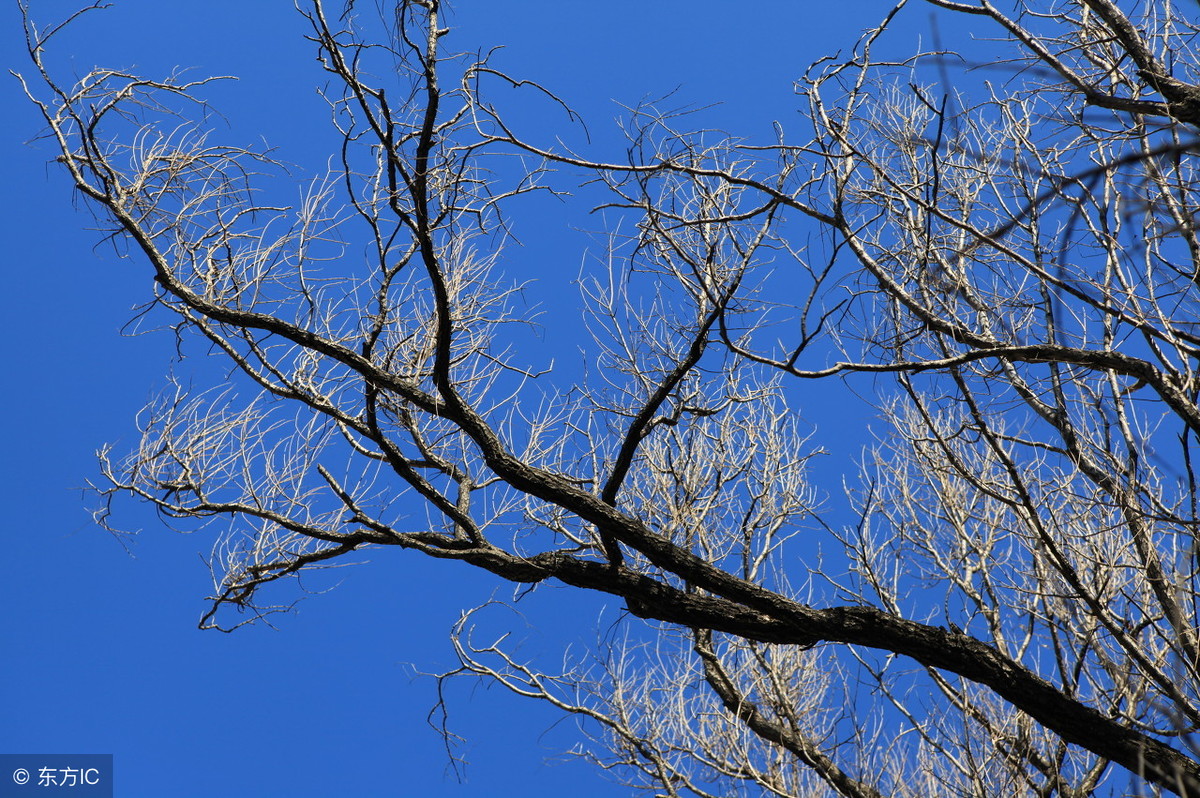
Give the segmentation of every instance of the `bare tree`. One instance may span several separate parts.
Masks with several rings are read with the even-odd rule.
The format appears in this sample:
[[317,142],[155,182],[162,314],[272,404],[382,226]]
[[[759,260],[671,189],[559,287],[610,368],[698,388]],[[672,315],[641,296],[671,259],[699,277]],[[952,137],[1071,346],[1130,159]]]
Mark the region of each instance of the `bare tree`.
[[[970,18],[982,37],[971,46],[896,56],[887,34],[904,0],[844,58],[819,61],[798,82],[810,129],[761,144],[713,134],[650,106],[632,109],[626,150],[606,158],[522,132],[490,92],[511,85],[559,103],[548,90],[451,49],[437,0],[406,0],[371,10],[300,3],[332,86],[327,98],[342,143],[334,173],[311,184],[299,208],[270,204],[260,186],[279,170],[266,153],[216,143],[205,124],[204,84],[99,70],[68,87],[44,63],[57,28],[26,27],[34,70],[27,84],[78,192],[154,276],[153,312],[170,316],[177,337],[205,341],[228,358],[236,389],[195,393],[178,385],[144,412],[141,447],[121,458],[103,453],[101,496],[134,495],[185,527],[219,525],[209,628],[231,607],[260,617],[263,586],[374,545],[462,561],[520,585],[550,580],[619,597],[630,612],[621,635],[600,635],[593,656],[556,670],[522,660],[480,629],[481,610],[468,612],[452,635],[462,668],[579,717],[598,743],[586,754],[633,785],[668,795],[1058,795],[1200,793],[1200,658],[1196,479],[1191,450],[1200,435],[1200,241],[1197,236],[1200,87],[1192,8],[1163,3],[926,1],[920,6]],[[526,324],[512,300],[521,283],[501,275],[509,202],[530,191],[564,191],[576,184],[602,188],[613,219],[607,258],[582,275],[588,326],[552,331],[577,337],[592,370],[565,387],[520,349]],[[852,522],[825,507],[809,462],[822,437],[796,421],[796,384],[869,394],[889,426],[846,482],[857,512]]]

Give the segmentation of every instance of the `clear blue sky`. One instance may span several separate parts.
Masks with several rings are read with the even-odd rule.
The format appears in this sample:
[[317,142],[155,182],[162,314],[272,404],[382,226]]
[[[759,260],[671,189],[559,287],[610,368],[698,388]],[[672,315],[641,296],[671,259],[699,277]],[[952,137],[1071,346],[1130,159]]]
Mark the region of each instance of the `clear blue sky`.
[[[463,784],[450,775],[442,741],[424,720],[435,699],[434,683],[412,673],[445,669],[453,663],[445,634],[461,610],[511,591],[483,574],[399,551],[376,552],[363,564],[340,572],[338,589],[303,601],[295,613],[227,635],[195,629],[211,586],[203,560],[213,540],[169,532],[146,510],[125,504],[120,522],[143,531],[129,550],[92,524],[80,486],[98,473],[93,452],[103,444],[131,445],[136,412],[164,381],[173,343],[167,335],[121,336],[121,328],[151,289],[147,268],[97,247],[45,145],[27,146],[40,124],[12,78],[0,81],[6,289],[0,297],[5,359],[2,379],[4,554],[0,567],[6,609],[0,617],[0,752],[114,753],[120,796],[620,796],[629,792],[586,765],[560,757],[579,737],[572,726],[538,705],[461,682],[451,703],[470,763]],[[457,47],[506,45],[497,62],[514,73],[543,81],[582,111],[596,130],[609,126],[617,106],[679,87],[681,104],[724,103],[707,117],[730,131],[767,142],[773,120],[799,127],[791,83],[815,57],[851,47],[859,29],[879,19],[887,3],[701,2],[516,3],[463,0],[450,19]],[[213,95],[238,134],[260,133],[292,158],[322,164],[321,135],[296,120],[322,119],[312,87],[320,77],[291,2],[117,0],[112,10],[92,15],[66,44],[79,75],[95,64],[130,66],[153,76],[178,65],[243,78]],[[527,611],[551,642],[589,640],[603,602],[547,585]],[[570,235],[526,235],[529,256],[576,267],[581,259]],[[15,2],[0,9],[0,41],[6,69],[26,70]],[[32,0],[37,18],[58,20],[75,2]]]

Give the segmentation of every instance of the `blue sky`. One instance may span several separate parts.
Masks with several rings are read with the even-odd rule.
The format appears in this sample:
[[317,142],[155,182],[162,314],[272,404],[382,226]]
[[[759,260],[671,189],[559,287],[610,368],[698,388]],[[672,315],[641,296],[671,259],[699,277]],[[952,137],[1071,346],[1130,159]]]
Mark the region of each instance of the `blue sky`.
[[[97,246],[88,215],[76,209],[48,146],[24,144],[39,132],[39,121],[10,78],[0,82],[3,160],[7,290],[0,297],[5,359],[2,422],[5,555],[0,574],[8,600],[0,624],[0,752],[114,753],[120,796],[196,795],[615,796],[629,792],[583,763],[561,758],[579,735],[554,713],[496,690],[454,687],[455,730],[468,738],[466,782],[455,780],[440,738],[424,720],[436,699],[434,681],[413,675],[452,666],[446,632],[462,610],[512,591],[467,568],[396,551],[378,552],[339,574],[337,589],[302,601],[296,612],[229,635],[195,629],[211,586],[202,558],[212,549],[210,537],[169,533],[146,509],[123,504],[122,525],[143,530],[128,549],[93,524],[79,487],[98,473],[93,452],[103,444],[131,445],[136,412],[165,381],[173,341],[166,335],[123,336],[120,331],[151,288],[146,268]],[[449,20],[457,47],[505,45],[496,62],[515,73],[540,80],[576,106],[597,130],[610,129],[616,105],[679,88],[681,104],[722,103],[707,119],[740,135],[769,141],[773,120],[800,127],[791,81],[815,58],[851,46],[859,30],[881,17],[887,3],[820,4],[769,2],[748,7],[722,2],[501,3],[463,0]],[[152,76],[183,65],[198,74],[236,74],[243,78],[212,93],[237,135],[260,134],[295,161],[324,164],[323,132],[300,121],[324,118],[312,85],[321,79],[291,3],[239,2],[172,3],[119,0],[60,43],[55,62],[82,75],[94,64],[132,66]],[[588,640],[606,601],[547,585],[529,608],[530,620],[557,643]],[[534,229],[525,239],[527,259],[576,270],[580,243],[570,232]],[[15,3],[0,10],[0,40],[6,69],[26,70]],[[35,17],[57,20],[77,4],[33,0]],[[850,4],[858,14],[836,14]]]

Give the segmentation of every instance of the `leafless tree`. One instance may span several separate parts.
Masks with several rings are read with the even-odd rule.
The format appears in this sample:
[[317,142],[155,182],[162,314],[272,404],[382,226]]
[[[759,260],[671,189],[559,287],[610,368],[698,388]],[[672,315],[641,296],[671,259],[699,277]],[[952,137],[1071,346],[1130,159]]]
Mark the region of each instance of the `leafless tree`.
[[[514,584],[559,583],[620,597],[629,616],[586,657],[556,669],[522,660],[486,630],[499,605],[466,612],[452,635],[462,668],[575,715],[597,743],[584,753],[632,784],[665,795],[1085,795],[1118,793],[1200,795],[1200,657],[1196,478],[1191,449],[1200,438],[1199,81],[1194,7],[1158,0],[913,1],[970,20],[981,36],[970,45],[895,56],[894,10],[845,57],[818,61],[797,83],[809,127],[760,144],[701,130],[650,105],[630,110],[624,153],[570,149],[551,133],[528,134],[493,96],[500,85],[560,103],[547,89],[454,50],[437,0],[338,8],[300,2],[331,85],[326,98],[342,143],[333,174],[311,183],[298,208],[273,203],[262,187],[281,173],[267,153],[218,143],[206,125],[205,83],[96,70],[72,86],[59,81],[44,60],[58,28],[26,27],[33,66],[26,83],[80,195],[155,279],[150,313],[167,314],[180,340],[198,338],[225,355],[234,375],[225,390],[170,389],[143,414],[141,446],[126,456],[103,454],[101,496],[135,495],[175,524],[221,528],[213,562],[216,593],[201,625],[217,628],[229,607],[260,618],[262,588],[367,547],[395,546],[476,566]],[[609,252],[581,275],[588,324],[549,331],[577,342],[591,367],[567,385],[527,354],[504,210],[529,191],[565,192],[573,185],[604,191]],[[844,516],[826,506],[810,460],[830,431],[803,427],[796,412],[798,385],[870,396],[888,426],[845,482],[856,513]]]

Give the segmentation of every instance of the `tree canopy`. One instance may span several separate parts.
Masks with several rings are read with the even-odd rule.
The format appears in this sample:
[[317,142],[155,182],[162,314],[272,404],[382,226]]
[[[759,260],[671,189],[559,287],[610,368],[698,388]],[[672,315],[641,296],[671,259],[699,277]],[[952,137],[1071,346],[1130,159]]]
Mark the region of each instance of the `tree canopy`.
[[[215,594],[201,626],[227,629],[269,614],[285,589],[273,584],[377,546],[460,562],[529,589],[550,581],[619,598],[628,615],[583,658],[548,666],[476,632],[481,610],[467,610],[452,636],[461,668],[574,715],[596,742],[587,754],[631,784],[666,795],[1082,795],[1149,792],[1200,796],[1200,658],[1196,479],[1190,450],[1200,431],[1200,249],[1196,218],[1200,108],[1193,8],[1166,2],[901,2],[857,42],[797,75],[800,114],[765,142],[703,127],[703,115],[653,101],[626,108],[620,149],[587,140],[587,127],[546,77],[506,74],[496,56],[460,50],[439,0],[333,4],[302,2],[337,145],[306,174],[213,128],[206,79],[98,69],[69,84],[49,63],[60,27],[26,24],[33,67],[23,81],[75,186],[115,244],[154,279],[144,310],[188,348],[196,342],[225,359],[229,378],[207,387],[177,382],[145,410],[134,451],[101,453],[101,523],[119,525],[115,496],[150,503],[170,525],[213,530]],[[577,205],[599,244],[578,268],[578,317],[530,312],[527,281],[547,272],[520,254],[537,198]],[[803,405],[814,395],[873,406],[875,434],[855,471],[823,471],[821,444],[846,433],[804,424]],[[889,34],[908,5],[969,18],[979,38],[898,54]],[[521,102],[553,110],[561,128],[525,125]],[[549,361],[543,348],[582,353],[582,368]],[[299,204],[282,198],[281,183],[303,189]]]

